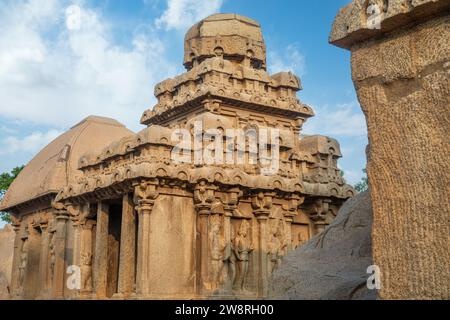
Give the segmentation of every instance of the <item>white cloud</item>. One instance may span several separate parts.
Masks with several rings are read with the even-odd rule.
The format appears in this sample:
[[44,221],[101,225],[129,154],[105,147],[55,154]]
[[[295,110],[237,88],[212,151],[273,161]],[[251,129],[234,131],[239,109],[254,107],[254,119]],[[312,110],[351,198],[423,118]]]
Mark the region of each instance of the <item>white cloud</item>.
[[359,107],[358,102],[351,102],[353,103],[339,104],[333,107],[327,106],[317,107],[319,106],[313,106],[316,116],[310,119],[305,123],[303,133],[306,134],[319,134],[331,136],[350,137],[362,137],[367,135],[367,130],[365,118]]
[[0,125],[0,131],[5,133],[8,134],[13,134],[17,133],[17,130],[13,128],[3,125]]
[[128,47],[116,45],[112,38],[111,24],[97,12],[86,6],[80,5],[79,28],[66,26],[74,26],[66,20],[70,18],[65,11],[72,3],[65,0],[23,0],[21,1],[5,1],[0,4],[0,29],[2,33],[0,40],[0,116],[16,120],[23,120],[56,128],[67,128],[86,116],[96,114],[116,118],[133,129],[139,129],[138,122],[142,112],[154,103],[153,90],[154,84],[175,73],[176,66],[165,59],[165,45],[151,27],[143,28],[133,36],[131,43]]
[[156,26],[163,27],[167,30],[173,29],[182,30],[186,29],[207,16],[218,12],[223,4],[223,0],[167,0],[167,8],[163,13],[156,21]]
[[16,136],[7,136],[4,140],[0,142],[2,146],[0,150],[1,155],[9,154],[13,154],[21,152],[28,153],[34,153],[40,150],[50,142],[60,135],[63,132],[53,129],[48,130],[50,131],[44,132],[37,131],[26,136],[21,138]]
[[346,170],[345,168],[343,169],[342,169],[344,173],[344,177],[347,183],[354,185],[361,181],[361,179],[365,176],[361,169],[360,171],[353,170]]
[[301,77],[305,74],[306,70],[305,59],[304,55],[300,52],[296,45],[290,44],[283,51],[283,53],[277,52],[279,51],[270,50],[267,57],[268,63],[268,69],[271,74],[273,74],[284,71],[285,72],[290,71]]

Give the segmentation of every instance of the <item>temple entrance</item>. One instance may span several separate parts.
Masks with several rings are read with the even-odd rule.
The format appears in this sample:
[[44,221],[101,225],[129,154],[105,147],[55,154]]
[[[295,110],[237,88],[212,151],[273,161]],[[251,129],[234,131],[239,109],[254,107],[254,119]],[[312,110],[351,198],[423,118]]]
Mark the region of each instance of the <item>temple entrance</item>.
[[119,261],[120,257],[120,245],[121,231],[122,209],[122,199],[118,199],[110,202],[109,205],[109,213],[108,236],[108,249],[107,278],[107,297],[111,297],[118,292]]

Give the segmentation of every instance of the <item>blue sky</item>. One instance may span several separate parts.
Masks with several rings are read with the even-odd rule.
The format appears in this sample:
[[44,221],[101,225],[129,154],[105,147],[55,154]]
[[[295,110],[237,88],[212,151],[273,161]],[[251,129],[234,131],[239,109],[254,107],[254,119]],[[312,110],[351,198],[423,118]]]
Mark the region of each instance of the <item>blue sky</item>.
[[[0,145],[0,172],[8,171],[18,165],[25,164],[44,146],[62,132],[88,115],[93,114],[116,118],[135,131],[140,130],[139,119],[143,111],[154,104],[153,87],[155,83],[182,72],[183,36],[188,27],[200,19],[215,12],[236,13],[251,17],[261,23],[267,46],[269,72],[292,71],[301,77],[304,89],[299,94],[300,99],[313,107],[317,115],[305,124],[304,133],[329,135],[340,140],[344,158],[339,162],[347,180],[354,185],[362,176],[361,170],[365,167],[366,125],[356,97],[350,74],[349,53],[328,44],[328,37],[334,17],[339,8],[347,4],[349,0],[294,1],[284,0],[94,0],[77,1],[60,0],[0,0]],[[81,17],[79,27],[73,28],[69,20],[74,4],[80,9]]]

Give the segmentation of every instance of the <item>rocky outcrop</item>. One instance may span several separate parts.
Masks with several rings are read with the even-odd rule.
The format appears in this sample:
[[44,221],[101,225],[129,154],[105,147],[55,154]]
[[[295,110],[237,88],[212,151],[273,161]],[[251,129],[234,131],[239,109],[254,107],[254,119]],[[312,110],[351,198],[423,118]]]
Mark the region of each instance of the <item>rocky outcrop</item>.
[[382,286],[380,297],[384,299],[450,299],[449,200],[450,196],[449,181],[450,163],[448,159],[449,150],[448,135],[450,128],[450,0],[409,0],[371,1],[355,0],[337,14],[330,40],[333,44],[351,50],[352,76],[362,109],[367,119],[369,144],[367,170],[373,207],[373,257],[381,272]]
[[271,280],[269,297],[273,299],[376,299],[376,292],[367,289],[366,284],[369,276],[366,272],[368,266],[372,265],[371,242],[372,211],[369,193],[365,192],[347,201],[339,212],[335,220],[324,232],[284,258],[282,265],[273,275]]
[[8,297],[9,293],[9,285],[11,281],[12,262],[13,258],[14,242],[15,234],[11,225],[7,225],[2,229],[0,229],[0,299],[4,299]]

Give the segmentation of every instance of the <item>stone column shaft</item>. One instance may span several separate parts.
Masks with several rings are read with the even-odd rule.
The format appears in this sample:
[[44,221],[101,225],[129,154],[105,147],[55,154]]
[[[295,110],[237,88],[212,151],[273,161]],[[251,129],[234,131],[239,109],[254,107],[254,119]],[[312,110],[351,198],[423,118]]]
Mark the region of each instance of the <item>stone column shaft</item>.
[[150,237],[150,217],[155,201],[159,194],[158,191],[158,180],[153,180],[151,181],[142,181],[137,185],[135,186],[134,197],[134,201],[138,215],[138,232],[136,276],[136,294],[141,295],[145,295],[150,293],[149,280]]
[[92,293],[93,287],[93,264],[94,259],[93,248],[93,229],[95,224],[95,220],[87,220],[81,225],[80,236],[80,245],[81,271],[81,278],[82,284],[80,293],[83,298],[90,298]]
[[142,204],[138,209],[139,214],[138,237],[137,263],[136,278],[136,290],[137,294],[145,295],[149,293],[148,274],[149,270],[148,269],[149,254],[150,244],[150,216],[152,208],[151,205]]
[[136,221],[133,200],[129,193],[123,196],[122,217],[121,235],[120,252],[119,278],[118,289],[118,293],[127,296],[132,292],[135,281],[135,259],[136,231]]
[[268,262],[269,264],[267,247],[268,229],[268,214],[266,215],[260,215],[257,220],[258,220],[259,242],[258,248],[259,254],[259,286],[258,284],[259,289],[258,292],[261,297],[266,297],[268,292]]
[[197,274],[196,285],[198,294],[204,293],[205,289],[205,283],[208,279],[208,247],[209,249],[208,240],[208,224],[209,210],[207,211],[202,211],[198,213],[196,224],[196,256]]
[[268,293],[268,265],[269,261],[267,243],[269,230],[268,229],[268,221],[272,205],[273,194],[260,192],[260,193],[254,196],[252,200],[253,211],[254,215],[257,219],[258,223],[258,235],[259,239],[258,250],[259,277],[258,286],[258,293],[260,297],[266,297]]
[[206,183],[206,181],[201,181],[196,187],[194,194],[195,207],[197,212],[196,227],[196,247],[195,251],[196,257],[196,267],[197,271],[196,276],[196,294],[201,295],[207,293],[207,289],[205,285],[210,282],[209,269],[210,256],[209,249],[209,241],[208,237],[209,231],[209,217],[211,213],[212,204],[215,198],[214,195],[214,188]]
[[39,271],[41,279],[40,280],[40,291],[39,295],[42,297],[46,297],[48,294],[49,285],[48,281],[49,261],[49,252],[50,236],[48,228],[48,225],[41,225],[42,237],[40,257],[40,262]]
[[11,292],[12,296],[16,296],[20,294],[19,291],[19,284],[18,286],[19,278],[19,267],[22,242],[21,235],[21,225],[19,222],[14,224],[13,225],[15,233],[14,248],[14,253],[12,266],[11,283]]
[[53,298],[64,298],[65,281],[66,263],[65,257],[66,239],[66,232],[68,217],[68,213],[64,210],[59,210],[56,212],[55,233],[55,259],[53,279]]
[[96,296],[101,299],[106,297],[107,293],[107,280],[108,258],[108,245],[109,211],[109,206],[103,202],[99,202],[98,205],[97,217],[96,240],[95,254],[93,270],[94,284]]

